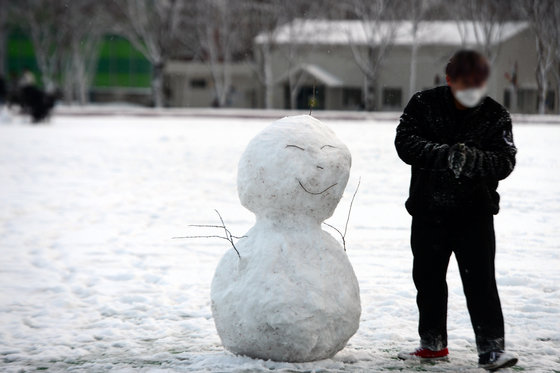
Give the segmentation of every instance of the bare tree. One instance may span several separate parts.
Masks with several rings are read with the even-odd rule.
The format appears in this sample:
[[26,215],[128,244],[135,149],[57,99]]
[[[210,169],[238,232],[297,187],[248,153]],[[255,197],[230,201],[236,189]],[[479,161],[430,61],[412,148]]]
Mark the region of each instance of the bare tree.
[[522,4],[522,8],[529,21],[535,36],[536,50],[537,57],[536,76],[538,91],[538,113],[543,115],[546,111],[546,101],[548,89],[548,76],[552,69],[557,51],[557,40],[555,40],[558,31],[555,29],[559,26],[555,23],[554,15],[556,10],[555,9],[554,0],[523,0]]
[[22,0],[14,4],[16,13],[24,21],[24,27],[28,30],[33,46],[38,67],[41,73],[43,84],[47,90],[53,90],[56,86],[56,78],[60,71],[60,65],[67,50],[66,38],[68,36],[66,32],[61,32],[60,27],[67,13],[67,8],[64,2],[59,0]]
[[349,43],[355,62],[364,75],[364,100],[366,110],[375,110],[375,92],[377,81],[377,76],[387,54],[393,44],[396,34],[398,24],[393,19],[395,13],[394,4],[387,0],[347,0],[347,4],[350,6],[354,16],[361,21],[359,24],[362,29],[364,40],[358,38],[354,38],[353,33],[349,33]]
[[500,39],[503,33],[505,23],[512,18],[512,0],[461,0],[463,1],[449,3],[452,8],[452,13],[456,19],[459,32],[463,39],[463,43],[465,43],[467,35],[472,32],[475,38],[477,47],[485,54],[491,64],[493,64],[499,54],[500,43],[497,43]]
[[28,32],[33,45],[36,61],[40,71],[44,87],[50,91],[58,87],[60,80],[63,84],[64,97],[67,102],[72,102],[77,98],[81,104],[86,102],[90,85],[97,63],[97,55],[99,48],[99,43],[103,30],[99,21],[104,13],[103,0],[77,0],[70,2],[59,0],[23,0],[13,5],[16,16],[22,20],[24,30]]
[[256,42],[257,77],[264,87],[265,95],[265,107],[271,108],[273,103],[273,95],[277,77],[273,77],[272,66],[274,51],[285,62],[286,70],[280,74],[286,77],[289,94],[289,107],[295,109],[297,105],[297,98],[303,83],[308,75],[304,70],[299,68],[306,54],[313,50],[314,46],[312,41],[306,42],[306,39],[312,40],[314,33],[329,32],[329,30],[320,30],[316,29],[318,19],[322,19],[335,9],[332,1],[312,2],[301,0],[293,0],[289,2],[274,0],[252,0],[253,6],[258,19],[259,35]]
[[242,2],[238,0],[198,0],[196,3],[196,28],[202,54],[209,64],[210,71],[212,78],[215,94],[214,104],[220,107],[226,106],[232,86],[232,71],[231,71],[234,54],[238,46],[240,35],[240,31],[244,27],[239,23],[243,21],[242,12],[244,7]]
[[61,63],[64,94],[66,101],[71,102],[76,100],[81,104],[87,103],[89,90],[96,70],[101,40],[108,21],[108,16],[100,0],[73,0],[67,8],[67,15],[58,29],[67,34],[67,54]]
[[254,61],[256,64],[255,74],[264,91],[264,107],[270,110],[273,106],[274,98],[274,85],[275,85],[272,66],[273,52],[276,46],[275,41],[280,26],[285,19],[282,9],[282,3],[275,0],[247,0],[251,8],[254,22],[252,24],[259,34],[254,47]]
[[156,107],[162,107],[164,103],[164,68],[180,37],[182,17],[184,13],[185,2],[180,0],[113,0],[118,12],[117,17],[121,15],[125,22],[120,25],[116,25],[116,29],[122,33],[145,57],[152,64],[152,78],[151,82],[153,102]]
[[412,39],[411,52],[410,65],[409,88],[409,97],[412,97],[416,90],[417,70],[417,57],[420,44],[418,37],[420,22],[424,20],[431,1],[427,0],[412,0],[407,6],[410,22],[411,20],[411,33]]

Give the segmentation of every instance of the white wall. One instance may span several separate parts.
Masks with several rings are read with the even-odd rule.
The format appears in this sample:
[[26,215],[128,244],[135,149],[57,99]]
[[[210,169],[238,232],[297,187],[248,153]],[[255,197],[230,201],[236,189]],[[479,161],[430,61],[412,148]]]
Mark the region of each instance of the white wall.
[[[215,89],[209,65],[204,63],[193,62],[171,61],[166,68],[166,80],[170,86],[171,90],[171,94],[170,105],[176,107],[207,107],[211,106],[215,96]],[[231,66],[232,76],[232,88],[231,101],[229,107],[236,107],[240,108],[258,106],[257,100],[258,84],[254,77],[253,68],[249,63],[236,63]],[[206,83],[204,87],[197,87],[192,84],[194,80],[202,80]]]

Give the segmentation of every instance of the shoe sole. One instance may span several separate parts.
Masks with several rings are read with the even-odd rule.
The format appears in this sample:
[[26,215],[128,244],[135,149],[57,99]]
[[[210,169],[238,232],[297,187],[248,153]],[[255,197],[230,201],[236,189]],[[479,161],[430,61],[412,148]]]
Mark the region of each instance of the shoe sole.
[[507,368],[511,367],[517,364],[518,360],[518,358],[513,358],[505,362],[501,365],[496,367],[486,367],[482,365],[480,367],[487,370],[491,372],[494,372],[500,369]]
[[449,357],[445,356],[445,357],[427,358],[421,358],[420,361],[422,363],[428,363],[428,364],[432,362],[436,363],[437,362],[447,362],[449,361]]
[[438,362],[444,362],[449,361],[449,357],[448,356],[442,357],[429,358],[413,357],[405,357],[397,356],[399,360],[406,361],[411,361],[423,363]]

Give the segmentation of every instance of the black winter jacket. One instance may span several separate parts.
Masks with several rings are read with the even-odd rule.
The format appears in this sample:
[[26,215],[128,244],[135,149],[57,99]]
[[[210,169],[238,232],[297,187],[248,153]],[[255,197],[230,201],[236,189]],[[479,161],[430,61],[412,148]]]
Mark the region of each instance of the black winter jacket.
[[[512,171],[515,165],[516,148],[513,142],[511,117],[505,108],[488,96],[475,108],[460,111],[455,108],[454,99],[449,86],[442,86],[415,94],[407,105],[398,125],[395,144],[399,157],[411,167],[412,173],[409,198],[406,203],[406,208],[411,215],[419,215],[445,213],[485,213],[496,214],[499,209],[499,195],[496,191],[499,181],[507,177]],[[449,161],[450,154],[460,143],[465,144],[466,161],[458,176],[450,170]]]

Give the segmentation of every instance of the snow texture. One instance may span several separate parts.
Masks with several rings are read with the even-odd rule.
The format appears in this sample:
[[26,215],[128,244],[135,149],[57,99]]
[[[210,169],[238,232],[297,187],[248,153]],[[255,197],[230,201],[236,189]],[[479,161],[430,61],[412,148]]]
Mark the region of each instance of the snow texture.
[[[282,363],[233,355],[222,347],[211,314],[210,285],[217,265],[226,248],[223,240],[174,240],[170,237],[218,232],[186,227],[192,223],[217,224],[214,208],[218,208],[233,234],[241,235],[254,225],[254,216],[239,203],[236,187],[237,163],[248,142],[270,120],[250,119],[163,117],[55,116],[49,125],[16,124],[20,118],[0,127],[0,371],[95,372],[343,372],[479,372],[474,339],[455,259],[448,265],[450,361],[432,365],[398,361],[397,352],[415,348],[418,343],[415,291],[411,276],[412,256],[409,243],[411,218],[404,209],[411,171],[397,156],[394,147],[396,121],[350,121],[322,119],[331,114],[318,112],[314,115],[334,130],[352,152],[352,174],[342,200],[329,223],[342,228],[359,176],[362,180],[354,205],[347,238],[347,252],[359,282],[362,310],[360,329],[334,358],[306,363]],[[560,371],[560,149],[560,126],[538,124],[548,118],[533,117],[531,124],[514,124],[514,136],[519,150],[515,172],[500,184],[501,210],[495,221],[497,239],[496,276],[505,318],[507,349],[520,355],[519,365],[514,371],[549,373]]]
[[212,285],[212,311],[218,332],[225,347],[235,353],[268,360],[296,362],[312,361],[331,357],[345,346],[350,337],[357,331],[361,312],[358,282],[348,258],[341,245],[328,233],[321,229],[321,223],[332,215],[344,192],[350,174],[351,158],[349,150],[327,126],[311,116],[302,115],[283,118],[275,122],[258,134],[249,144],[240,160],[238,175],[238,192],[242,204],[256,215],[256,225],[236,245],[241,257],[231,247],[218,265]]

